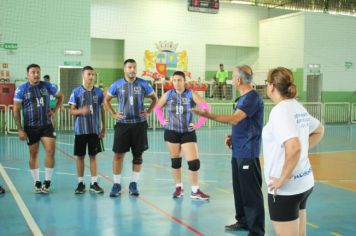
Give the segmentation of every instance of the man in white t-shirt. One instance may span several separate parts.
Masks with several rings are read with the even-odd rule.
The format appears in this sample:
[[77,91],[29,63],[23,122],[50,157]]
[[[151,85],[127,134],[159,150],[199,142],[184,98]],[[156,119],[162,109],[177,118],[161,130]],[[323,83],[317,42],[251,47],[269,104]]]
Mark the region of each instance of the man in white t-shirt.
[[323,135],[324,131],[323,127],[318,120],[311,116],[303,106],[294,99],[296,95],[296,89],[291,71],[285,68],[279,67],[270,71],[267,80],[267,94],[273,101],[277,105],[271,111],[268,122],[265,126],[262,133],[264,162],[264,174],[268,187],[268,200],[270,216],[273,225],[277,235],[306,235],[306,206],[307,200],[312,191],[314,184],[314,179],[311,166],[308,157],[308,150],[319,142]]

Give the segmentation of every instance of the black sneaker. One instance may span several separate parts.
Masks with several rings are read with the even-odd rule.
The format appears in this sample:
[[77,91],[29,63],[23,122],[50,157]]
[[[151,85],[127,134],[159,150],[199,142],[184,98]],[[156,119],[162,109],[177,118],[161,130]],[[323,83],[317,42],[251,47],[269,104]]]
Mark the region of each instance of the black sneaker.
[[41,191],[43,192],[41,193],[48,194],[50,192],[50,188],[51,182],[50,180],[45,180],[43,183]]
[[94,183],[90,185],[90,187],[89,191],[100,194],[104,193],[104,190],[99,186],[97,182],[94,182]]
[[237,221],[236,223],[229,225],[227,225],[225,226],[225,230],[232,231],[244,230],[248,230],[248,228],[247,224],[243,223]]
[[42,193],[42,183],[40,181],[36,181],[35,184],[34,189],[34,193],[38,193],[36,194],[41,193]]
[[0,188],[0,194],[4,194],[5,192],[5,191],[2,187],[1,185]]
[[75,190],[75,194],[81,194],[85,193],[86,189],[85,188],[85,184],[83,182],[79,182],[77,188]]

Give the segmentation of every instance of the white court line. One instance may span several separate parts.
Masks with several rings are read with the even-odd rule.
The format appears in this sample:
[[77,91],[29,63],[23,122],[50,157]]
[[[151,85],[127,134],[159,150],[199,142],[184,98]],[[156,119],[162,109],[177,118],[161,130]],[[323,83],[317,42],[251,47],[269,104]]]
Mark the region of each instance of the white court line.
[[3,167],[6,169],[17,170],[22,170],[20,168],[8,167]]
[[10,178],[7,174],[1,163],[0,164],[0,173],[3,177],[3,178],[6,183],[16,202],[26,221],[34,236],[43,236],[42,231],[41,233],[40,229],[35,221],[29,211],[18,192],[12,182]]
[[[64,172],[58,171],[53,173],[60,175],[68,175],[72,176],[77,175],[76,173]],[[155,181],[173,181],[173,179],[155,178],[157,179],[152,179]],[[209,183],[215,183],[218,181],[214,180],[201,180],[203,179],[199,180],[202,182]],[[3,168],[6,169],[8,169],[23,170],[18,168],[13,168],[4,166]],[[132,177],[126,176],[121,176],[122,179],[128,179]],[[87,174],[86,177],[91,177],[91,175]],[[110,178],[110,176],[106,176],[104,177]],[[29,169],[28,171],[30,171]]]

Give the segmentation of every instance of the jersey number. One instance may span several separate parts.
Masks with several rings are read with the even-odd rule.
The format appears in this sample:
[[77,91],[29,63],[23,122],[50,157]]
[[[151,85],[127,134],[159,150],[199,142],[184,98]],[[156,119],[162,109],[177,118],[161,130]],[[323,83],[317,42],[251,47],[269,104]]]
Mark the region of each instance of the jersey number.
[[44,101],[42,96],[40,99],[36,98],[37,103],[37,107],[45,106],[44,105]]
[[183,108],[184,110],[183,106],[179,105],[176,105],[176,113],[177,115],[182,114],[183,114]]

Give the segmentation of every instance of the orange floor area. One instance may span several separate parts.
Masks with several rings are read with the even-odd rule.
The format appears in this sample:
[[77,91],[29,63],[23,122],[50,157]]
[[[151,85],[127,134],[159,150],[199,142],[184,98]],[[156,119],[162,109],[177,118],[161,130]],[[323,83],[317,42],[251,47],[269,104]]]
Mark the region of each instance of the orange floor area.
[[339,152],[334,152],[311,154],[309,155],[311,163],[313,167],[313,172],[316,180],[327,183],[334,186],[346,189],[356,192],[356,151],[341,151]]

